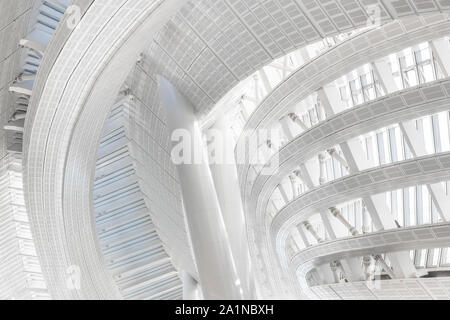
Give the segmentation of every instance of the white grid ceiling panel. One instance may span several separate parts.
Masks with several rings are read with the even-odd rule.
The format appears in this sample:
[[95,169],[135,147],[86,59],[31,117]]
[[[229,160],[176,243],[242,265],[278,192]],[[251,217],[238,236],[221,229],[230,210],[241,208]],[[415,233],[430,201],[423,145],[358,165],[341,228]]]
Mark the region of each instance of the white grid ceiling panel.
[[394,0],[396,1],[391,1],[386,4],[390,5],[392,7],[398,17],[409,15],[413,14],[415,11],[414,9],[410,4],[408,0]]
[[[368,18],[366,10],[364,10],[359,1],[355,0],[340,0],[339,2],[342,8],[343,8],[354,25],[360,25],[366,23]],[[382,11],[382,17],[384,13],[384,17],[387,17],[386,13]]]
[[286,35],[293,45],[297,48],[303,46],[306,42],[299,28],[298,29],[293,21],[290,17],[286,10],[290,9],[284,9],[281,3],[284,1],[266,1],[265,4],[266,9],[272,16]]
[[[325,36],[331,36],[365,26],[368,18],[367,7],[371,5],[379,5],[383,22],[391,21],[392,17],[388,14],[387,7],[395,14],[396,9],[376,0],[310,0],[306,1],[292,0],[260,0],[256,1],[228,0],[209,0],[188,3],[172,21],[172,27],[165,30],[166,35],[156,40],[163,47],[169,58],[173,59],[188,76],[170,78],[165,75],[170,73],[169,68],[164,68],[164,75],[173,83],[179,82],[181,77],[186,80],[196,79],[189,83],[184,93],[195,105],[200,115],[205,115],[217,101],[236,84],[274,59]],[[191,44],[198,43],[198,37],[214,54],[201,54],[205,49],[192,51]],[[401,5],[396,7],[403,15],[415,13],[412,5]],[[437,5],[420,5],[420,12],[438,12]],[[193,64],[192,58],[201,60],[196,66],[208,66],[208,75],[202,69],[187,68]],[[203,93],[194,92],[191,97],[191,86],[200,86]],[[166,60],[154,59],[164,66]],[[424,7],[435,7],[431,11]],[[220,79],[218,83],[211,79]],[[180,21],[181,16],[186,22]]]
[[313,0],[301,0],[303,1],[296,0],[297,3],[304,11],[310,18],[315,25],[321,30],[322,35],[328,35],[333,34],[337,32],[337,30],[330,17],[325,14],[317,1]]
[[[209,12],[218,26],[219,26],[227,39],[222,39],[228,42],[235,46],[236,50],[238,50],[240,57],[238,61],[234,61],[234,63],[241,63],[241,61],[247,61],[252,70],[246,70],[245,74],[249,74],[262,67],[271,61],[271,58],[261,45],[238,16],[234,13],[226,2],[221,0],[213,0]],[[225,42],[221,44],[225,46]]]
[[300,32],[301,36],[307,41],[305,42],[311,42],[319,39],[320,35],[315,28],[311,25],[306,17],[303,13],[299,6],[294,1],[290,0],[279,0],[279,2],[286,13],[293,22],[295,26]]
[[435,11],[439,9],[437,5],[434,1],[424,0],[410,0],[416,10],[416,11],[420,12]]
[[[156,81],[156,75],[161,74],[169,80],[173,82],[182,93],[186,95],[188,90],[190,92],[189,96],[191,100],[190,101],[196,106],[205,103],[212,103],[212,98],[203,90],[199,84],[195,82],[191,76],[177,64],[175,60],[170,57],[158,44],[153,42],[143,60],[143,66],[146,73]],[[155,94],[158,98],[157,104],[160,104],[159,100],[159,96],[156,89]]]
[[287,36],[286,30],[280,26],[282,25],[288,28],[291,33],[294,29],[292,25],[285,24],[289,20],[281,10],[281,9],[276,2],[270,0],[266,0],[261,2],[262,5],[254,10],[256,17],[260,22],[268,31],[271,37],[283,51],[286,54],[295,49],[295,47],[292,42]]
[[338,284],[328,287],[331,290],[335,292],[337,296],[344,300],[375,300],[376,298],[372,292],[368,289],[365,283],[358,283],[356,282],[351,285],[345,284]]
[[317,287],[312,287],[310,288],[317,298],[321,300],[340,300],[340,297],[328,286],[315,286]]
[[251,5],[249,1],[246,2],[250,5],[248,7],[244,1],[236,0],[226,0],[226,3],[228,3],[236,15],[238,15],[241,20],[262,45],[270,55],[272,59],[279,56],[283,55],[284,52],[274,40],[270,35],[269,30],[271,26],[270,22],[273,23],[273,21],[267,21],[262,22],[257,19],[258,15],[261,19],[265,13],[259,1],[251,1]]
[[218,97],[225,94],[230,84],[233,86],[238,84],[238,80],[230,73],[228,69],[212,51],[210,48],[206,48],[200,55],[196,61],[189,67],[188,73],[191,74],[195,82],[201,86],[210,97]]
[[170,52],[170,56],[186,71],[193,62],[204,49],[206,47],[203,42],[183,20],[178,13],[172,20],[168,22],[158,34],[155,40],[166,52]]
[[408,280],[398,280],[380,281],[372,288],[372,292],[381,300],[430,300],[432,299],[425,289],[423,288],[417,280]]
[[352,24],[347,16],[341,7],[340,7],[338,2],[334,0],[320,0],[318,1],[325,12],[331,19],[336,27],[340,30],[344,30],[354,27],[356,26]]
[[449,278],[445,278],[433,279],[429,278],[431,279],[421,279],[420,282],[421,284],[434,299],[444,300],[449,300],[450,298],[450,280]]

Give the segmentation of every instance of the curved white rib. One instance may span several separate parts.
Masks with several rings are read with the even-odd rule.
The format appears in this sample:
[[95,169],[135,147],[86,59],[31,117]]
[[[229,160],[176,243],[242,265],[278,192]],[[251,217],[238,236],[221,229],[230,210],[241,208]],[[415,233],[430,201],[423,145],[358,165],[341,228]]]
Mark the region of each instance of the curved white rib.
[[383,254],[387,252],[407,251],[409,250],[422,249],[446,247],[450,240],[450,223],[440,223],[438,224],[423,225],[411,227],[380,231],[362,235],[343,238],[325,242],[312,246],[299,252],[290,259],[292,271],[297,272],[300,268],[302,274],[305,274],[313,268],[326,263],[351,257],[361,257],[365,255],[376,254]]
[[318,153],[339,143],[388,125],[402,122],[449,109],[450,97],[450,79],[445,79],[432,82],[403,90],[345,111],[334,116],[304,132],[282,148],[269,162],[268,168],[272,159],[279,159],[280,166],[270,176],[258,175],[251,194],[250,203],[256,210],[258,218],[262,215],[271,194],[280,181],[296,168],[299,164],[303,163]]
[[[96,147],[100,139],[101,129],[109,107],[112,103],[111,93],[116,91],[128,72],[128,68],[145,43],[167,19],[167,13],[175,12],[185,1],[149,1],[98,0],[77,2],[85,13],[82,21],[71,36],[71,31],[61,31],[64,36],[57,38],[52,44],[56,49],[51,58],[46,58],[45,68],[40,72],[36,86],[37,93],[30,106],[31,115],[27,123],[25,145],[27,160],[26,174],[29,206],[33,209],[33,222],[42,247],[50,242],[55,251],[43,254],[46,270],[56,297],[117,297],[115,289],[104,274],[93,274],[91,270],[104,270],[104,266],[98,259],[98,249],[88,214],[91,210],[92,173]],[[64,287],[64,267],[79,263],[84,275],[81,292],[72,292]],[[51,265],[54,256],[64,255],[63,265]],[[433,12],[443,9],[434,1],[428,1]],[[75,37],[82,40],[80,46],[70,48]],[[83,42],[86,31],[91,33],[89,39],[92,43]],[[84,22],[95,21],[95,28],[90,29]],[[117,16],[109,12],[116,9]],[[95,268],[87,268],[91,262]],[[82,51],[86,48],[86,58]],[[62,49],[63,42],[68,44]],[[162,5],[153,8],[156,3]],[[109,75],[116,72],[113,78]]]
[[[450,79],[446,78],[396,92],[387,96],[374,100],[333,116],[304,132],[279,150],[268,162],[266,169],[275,168],[271,175],[258,175],[252,188],[251,199],[267,199],[266,192],[271,191],[278,183],[298,166],[322,151],[332,147],[339,143],[391,124],[403,122],[449,109],[450,89]],[[280,163],[278,168],[272,164]]]
[[297,275],[303,290],[308,291],[312,289],[307,286],[305,279],[306,275],[315,267],[328,263],[352,257],[361,257],[366,255],[379,254],[420,249],[426,249],[444,247],[448,246],[450,239],[450,222],[437,224],[426,225],[382,231],[356,236],[329,241],[315,245],[299,252],[290,259],[290,271]]
[[[129,132],[129,127],[134,125],[126,115],[136,110],[133,103],[130,98],[118,103],[114,108],[105,128],[98,156],[96,167],[94,191],[94,208],[97,230],[102,252],[109,270],[125,299],[136,299],[140,300],[155,299],[181,299],[182,293],[182,285],[176,269],[159,235],[160,231],[154,222],[151,211],[145,201],[146,195],[139,177],[142,173],[140,164],[135,155],[136,142],[132,141]],[[158,203],[152,202],[152,206]]]
[[[49,288],[54,298],[65,299],[76,298],[91,299],[120,298],[118,291],[107,271],[105,264],[102,260],[95,231],[92,212],[92,201],[93,179],[97,148],[100,140],[103,125],[116,94],[146,43],[184,2],[172,0],[162,1],[134,0],[81,0],[74,3],[81,8],[83,18],[73,31],[65,25],[59,29],[44,59],[35,85],[25,132],[25,182],[28,206],[31,210],[31,219],[38,249]],[[78,266],[81,271],[81,290],[72,290],[66,286],[66,269],[72,265]]]
[[403,90],[348,110],[332,117],[303,133],[281,149],[274,159],[279,156],[280,164],[278,169],[268,176],[259,175],[253,185],[252,192],[247,204],[248,212],[248,219],[252,219],[255,230],[255,244],[264,246],[267,242],[266,227],[266,218],[265,211],[271,194],[281,180],[293,169],[319,152],[352,138],[390,124],[401,122],[448,109],[450,101],[450,79],[445,79]]
[[275,217],[270,226],[270,236],[275,250],[283,255],[283,250],[288,231],[291,226],[305,220],[313,214],[328,209],[334,205],[358,198],[414,185],[431,184],[450,179],[450,152],[421,157],[416,158],[362,171],[336,180],[313,189],[297,198],[284,207]]

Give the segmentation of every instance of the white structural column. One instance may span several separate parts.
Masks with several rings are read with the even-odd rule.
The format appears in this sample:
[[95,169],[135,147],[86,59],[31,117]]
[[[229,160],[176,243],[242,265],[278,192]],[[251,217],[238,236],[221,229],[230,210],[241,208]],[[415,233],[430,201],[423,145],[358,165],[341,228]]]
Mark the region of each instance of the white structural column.
[[[200,283],[205,299],[238,299],[242,298],[236,283],[238,280],[225,226],[210,170],[206,152],[198,152],[195,164],[182,163],[177,165],[187,222],[189,228],[191,240],[199,274]],[[182,137],[190,140],[188,148],[194,146],[196,151],[201,150],[204,142],[193,108],[189,101],[183,97],[173,85],[162,77],[158,77],[158,82],[161,100],[167,114],[167,122],[170,133],[176,130],[183,130],[190,137]]]
[[[395,220],[385,202],[382,195],[376,195],[368,197],[362,199],[367,209],[377,230],[391,229],[396,228]],[[354,139],[347,142],[341,143],[340,146],[349,167],[350,171],[354,173],[372,167],[372,164],[365,158],[362,146],[359,142]],[[389,259],[392,265],[392,268],[396,277],[401,278],[416,277],[417,272],[410,258],[408,252],[399,252],[397,253],[389,254]],[[337,88],[334,86],[326,86],[319,91],[319,97],[326,112],[329,116],[342,111],[342,106],[338,105],[339,95]]]
[[229,239],[232,252],[239,280],[237,285],[242,289],[243,299],[250,300],[256,299],[256,295],[255,282],[253,274],[246,228],[246,224],[239,186],[233,148],[234,144],[232,132],[226,125],[225,119],[220,119],[211,130],[207,132],[209,142],[213,144],[214,159],[211,159],[210,168],[221,210]]

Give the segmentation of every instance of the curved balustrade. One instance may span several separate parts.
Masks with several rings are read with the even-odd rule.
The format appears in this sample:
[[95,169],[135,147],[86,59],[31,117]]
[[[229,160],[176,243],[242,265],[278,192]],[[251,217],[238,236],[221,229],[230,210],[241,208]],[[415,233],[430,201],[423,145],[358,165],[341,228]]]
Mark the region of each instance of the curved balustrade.
[[426,225],[382,231],[324,242],[310,247],[297,253],[290,261],[290,269],[299,278],[302,288],[307,291],[314,288],[308,288],[304,279],[311,270],[318,266],[352,257],[361,257],[367,255],[422,249],[445,247],[450,243],[450,223],[440,223],[438,224]]
[[343,203],[352,199],[359,198],[397,189],[403,188],[415,185],[432,184],[450,179],[450,152],[416,158],[362,171],[336,180],[313,189],[297,198],[284,207],[275,217],[272,222],[270,228],[270,239],[272,239],[277,252],[282,252],[290,227],[304,221],[313,214],[330,208],[339,203]]

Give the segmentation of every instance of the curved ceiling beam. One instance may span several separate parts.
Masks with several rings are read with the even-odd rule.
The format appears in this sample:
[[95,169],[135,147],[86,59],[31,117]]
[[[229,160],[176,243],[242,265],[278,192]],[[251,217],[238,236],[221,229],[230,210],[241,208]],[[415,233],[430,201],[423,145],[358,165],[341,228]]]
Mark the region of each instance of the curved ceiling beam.
[[[25,129],[25,187],[32,226],[45,277],[53,297],[59,299],[117,299],[121,297],[103,261],[95,230],[92,196],[96,156],[105,120],[119,90],[141,52],[156,33],[186,2],[177,0],[80,0],[73,3],[80,8],[81,19],[73,30],[67,22],[75,17],[66,16],[46,53],[37,77]],[[67,272],[71,266],[80,271],[80,287],[67,286]]]

